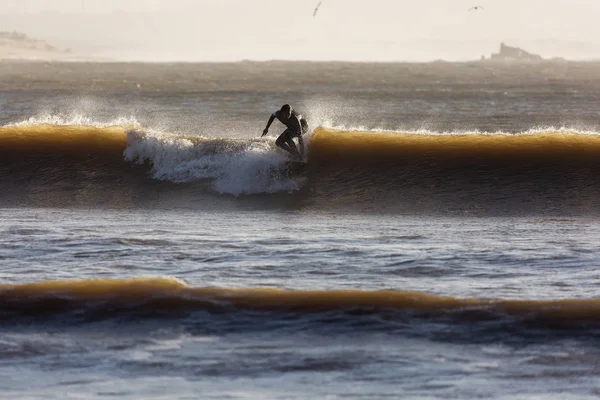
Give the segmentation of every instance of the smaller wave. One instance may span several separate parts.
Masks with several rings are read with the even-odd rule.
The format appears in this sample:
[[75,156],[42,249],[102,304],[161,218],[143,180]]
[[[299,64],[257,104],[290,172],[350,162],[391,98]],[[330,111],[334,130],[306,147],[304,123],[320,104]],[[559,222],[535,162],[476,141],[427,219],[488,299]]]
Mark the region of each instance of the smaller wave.
[[[100,279],[65,281],[45,281],[23,284],[0,284],[0,319],[6,322],[24,319],[54,320],[57,315],[86,320],[112,319],[124,316],[154,318],[185,316],[196,312],[207,313],[223,323],[246,324],[245,329],[253,329],[257,318],[287,318],[292,312],[301,324],[303,316],[320,316],[317,320],[319,324],[350,324],[366,315],[402,320],[409,324],[437,320],[446,324],[486,324],[494,329],[532,329],[549,331],[566,329],[575,326],[579,329],[598,328],[600,324],[600,299],[516,300],[460,298],[413,291],[391,290],[289,290],[270,288],[235,288],[193,287],[180,280],[168,277],[125,279]],[[338,318],[324,317],[336,313]]]
[[271,138],[245,140],[225,138],[209,138],[198,136],[169,134],[156,131],[129,130],[127,134],[127,147],[124,153],[127,161],[140,163],[149,162],[152,166],[153,178],[176,183],[187,183],[210,179],[213,190],[222,194],[240,195],[270,193],[298,190],[301,186],[302,179],[281,173],[288,158],[277,150]]

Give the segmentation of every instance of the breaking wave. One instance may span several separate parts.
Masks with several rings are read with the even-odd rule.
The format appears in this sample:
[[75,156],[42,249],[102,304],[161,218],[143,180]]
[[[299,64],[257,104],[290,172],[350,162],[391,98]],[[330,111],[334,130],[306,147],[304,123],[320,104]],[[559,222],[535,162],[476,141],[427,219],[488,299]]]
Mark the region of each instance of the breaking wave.
[[70,125],[65,121],[21,123],[0,127],[0,173],[9,189],[1,196],[6,204],[62,205],[84,197],[87,205],[112,203],[135,206],[158,190],[189,189],[190,205],[193,196],[230,195],[240,198],[250,195],[269,195],[278,193],[303,199],[302,207],[313,206],[324,209],[396,212],[468,212],[494,214],[600,214],[600,134],[563,129],[527,131],[522,134],[356,131],[320,127],[307,139],[308,156],[306,169],[298,174],[286,170],[287,156],[274,145],[274,138],[237,139],[166,133],[137,127],[132,119],[102,124]]

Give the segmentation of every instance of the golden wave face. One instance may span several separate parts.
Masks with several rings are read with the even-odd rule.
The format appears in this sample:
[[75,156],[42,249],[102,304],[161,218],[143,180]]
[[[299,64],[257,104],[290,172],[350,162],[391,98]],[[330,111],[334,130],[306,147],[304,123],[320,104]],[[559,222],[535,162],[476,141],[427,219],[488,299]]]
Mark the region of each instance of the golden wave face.
[[12,207],[72,207],[83,206],[134,207],[140,195],[139,185],[149,185],[148,167],[126,162],[123,153],[126,148],[126,127],[117,126],[103,127],[74,125],[32,124],[34,125],[12,125],[0,127],[0,178],[3,182],[3,190],[0,194],[0,205]]
[[346,208],[362,212],[459,215],[535,215],[547,213],[554,215],[598,215],[600,209],[600,161],[600,135],[573,132],[547,131],[518,134],[421,134],[417,133],[342,131],[318,128],[311,138],[309,156],[310,188],[321,208],[335,209]]
[[273,316],[280,313],[313,314],[338,312],[351,319],[358,315],[401,312],[417,319],[428,318],[447,318],[456,322],[486,322],[508,318],[524,319],[537,326],[547,324],[548,329],[565,324],[581,323],[600,324],[600,299],[518,300],[463,298],[437,295],[413,291],[391,290],[290,290],[267,288],[231,288],[193,287],[174,278],[166,277],[156,278],[99,279],[64,281],[45,281],[23,284],[0,284],[0,318],[6,320],[37,317],[41,319],[58,315],[76,314],[95,319],[110,319],[117,315],[142,314],[152,318],[161,318],[165,312],[175,315],[187,314],[200,311],[221,314],[233,314],[251,312],[266,312]]
[[322,128],[318,128],[311,139],[310,148],[311,161],[322,163],[352,161],[376,164],[380,162],[404,164],[408,161],[427,160],[450,163],[492,163],[509,165],[519,162],[527,164],[543,164],[547,162],[559,163],[581,161],[585,160],[589,162],[596,160],[600,154],[600,135],[582,134],[571,132],[551,131],[513,135],[509,134],[427,134],[392,132],[376,132],[342,131]]
[[38,124],[36,125],[21,125],[0,127],[0,152],[7,154],[56,154],[77,156],[79,154],[118,154],[125,149],[126,141],[125,129],[120,127],[69,126],[46,124]]

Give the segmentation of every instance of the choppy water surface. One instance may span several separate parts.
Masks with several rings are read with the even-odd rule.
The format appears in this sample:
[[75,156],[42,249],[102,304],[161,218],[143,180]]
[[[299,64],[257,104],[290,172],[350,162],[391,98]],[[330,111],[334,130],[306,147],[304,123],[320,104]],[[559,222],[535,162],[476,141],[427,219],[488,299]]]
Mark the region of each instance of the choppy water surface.
[[[309,63],[171,64],[87,64],[1,63],[0,130],[0,263],[0,396],[7,398],[305,398],[310,397],[357,398],[594,398],[598,396],[598,339],[600,304],[597,298],[599,220],[597,64],[587,63],[492,64],[488,63],[377,64]],[[309,117],[307,168],[290,171],[273,143],[280,127],[273,124],[271,137],[259,138],[269,115],[285,101]]]

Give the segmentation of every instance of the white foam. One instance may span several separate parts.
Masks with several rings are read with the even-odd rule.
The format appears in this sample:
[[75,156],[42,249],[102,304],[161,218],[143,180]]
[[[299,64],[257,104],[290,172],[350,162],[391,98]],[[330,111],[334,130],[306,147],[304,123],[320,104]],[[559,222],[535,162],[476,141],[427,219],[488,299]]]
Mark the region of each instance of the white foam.
[[128,144],[124,154],[126,160],[141,163],[149,160],[153,166],[153,178],[178,183],[186,183],[210,179],[212,187],[217,193],[236,195],[271,193],[300,189],[302,178],[291,178],[281,173],[283,165],[288,159],[285,155],[276,149],[273,138],[245,140],[227,139],[212,139],[200,137],[189,137],[150,131],[146,132],[129,131],[127,140]]

